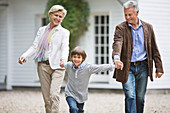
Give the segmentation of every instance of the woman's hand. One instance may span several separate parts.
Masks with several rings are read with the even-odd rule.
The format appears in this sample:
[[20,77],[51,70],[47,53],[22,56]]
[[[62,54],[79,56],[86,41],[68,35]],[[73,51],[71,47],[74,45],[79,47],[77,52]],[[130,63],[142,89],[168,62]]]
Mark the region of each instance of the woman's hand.
[[65,61],[65,60],[60,60],[60,65],[63,69]]
[[20,57],[18,62],[21,64],[22,64],[27,61],[25,59],[24,57]]

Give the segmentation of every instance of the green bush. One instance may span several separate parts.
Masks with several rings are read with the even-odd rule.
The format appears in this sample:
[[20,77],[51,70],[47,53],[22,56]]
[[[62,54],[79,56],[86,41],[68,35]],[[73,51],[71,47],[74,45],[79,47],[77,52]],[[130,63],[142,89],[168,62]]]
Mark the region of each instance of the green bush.
[[89,25],[88,21],[89,11],[89,7],[88,3],[83,0],[49,0],[47,4],[46,11],[45,9],[45,13],[48,17],[48,12],[50,8],[54,5],[61,5],[67,10],[67,14],[62,23],[61,23],[63,27],[64,27],[69,30],[71,34],[70,35],[70,50],[72,50],[77,44],[78,39],[84,34],[87,29]]

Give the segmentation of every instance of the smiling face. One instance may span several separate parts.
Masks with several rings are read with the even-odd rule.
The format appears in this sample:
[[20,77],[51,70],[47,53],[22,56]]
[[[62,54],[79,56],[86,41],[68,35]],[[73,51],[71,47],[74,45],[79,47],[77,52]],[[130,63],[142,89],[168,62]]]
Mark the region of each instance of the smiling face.
[[139,10],[138,12],[137,10],[136,14],[134,8],[125,8],[124,11],[125,18],[128,23],[134,25],[138,23],[138,18],[137,18]]
[[71,57],[73,64],[74,62],[75,68],[79,68],[78,67],[84,60],[82,56],[77,54],[76,54]]
[[55,12],[51,12],[49,15],[51,23],[51,28],[52,28],[60,24],[62,21],[64,17],[64,15],[62,11],[57,11]]

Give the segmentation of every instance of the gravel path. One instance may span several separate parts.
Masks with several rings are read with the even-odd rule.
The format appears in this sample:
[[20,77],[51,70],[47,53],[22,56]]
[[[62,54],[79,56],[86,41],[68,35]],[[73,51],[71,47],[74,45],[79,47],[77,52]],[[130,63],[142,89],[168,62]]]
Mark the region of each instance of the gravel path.
[[[20,90],[4,91],[0,91],[0,113],[45,113],[43,100],[42,98],[41,91],[39,90],[30,90],[24,89],[26,90]],[[115,92],[115,90],[108,91],[102,90],[100,91],[90,91],[88,100],[85,104],[85,113],[124,113],[124,96],[122,92]],[[146,98],[145,109],[145,113],[170,113],[170,94],[156,93],[147,93]],[[61,95],[60,113],[69,113],[68,110],[68,106],[65,100],[64,93],[63,91],[60,95]]]

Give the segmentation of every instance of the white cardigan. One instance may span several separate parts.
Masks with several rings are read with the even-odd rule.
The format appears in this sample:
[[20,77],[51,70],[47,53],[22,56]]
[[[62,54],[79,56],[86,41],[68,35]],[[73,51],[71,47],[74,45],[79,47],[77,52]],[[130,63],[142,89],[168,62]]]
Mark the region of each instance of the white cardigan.
[[[53,69],[57,69],[61,68],[60,65],[60,60],[64,60],[66,61],[68,60],[69,50],[69,40],[70,32],[66,29],[61,26],[62,25],[57,25],[59,26],[55,27],[56,30],[54,32],[51,38],[51,41],[49,45],[49,59],[50,67]],[[40,27],[39,29],[36,36],[34,41],[32,45],[22,56],[23,57],[26,59],[27,59],[33,56],[37,51],[40,40],[42,37],[45,31],[49,28],[50,24],[46,25],[48,26]]]

